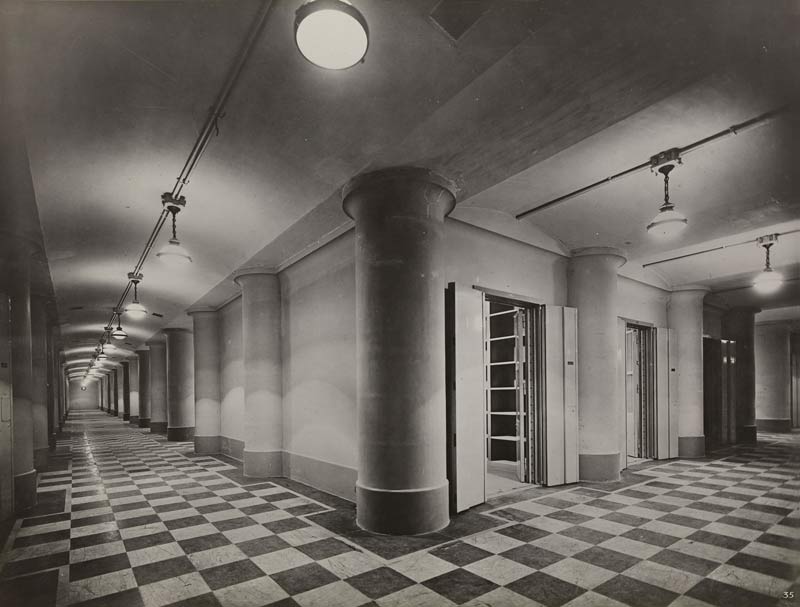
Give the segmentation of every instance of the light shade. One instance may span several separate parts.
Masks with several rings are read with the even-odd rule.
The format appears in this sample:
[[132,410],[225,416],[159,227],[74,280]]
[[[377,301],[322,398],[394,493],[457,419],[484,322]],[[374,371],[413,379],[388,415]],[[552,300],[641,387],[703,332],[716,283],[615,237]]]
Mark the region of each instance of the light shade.
[[756,291],[763,294],[769,294],[775,292],[782,286],[784,279],[781,273],[775,271],[771,268],[767,268],[754,279],[753,286]]
[[119,326],[111,332],[111,337],[118,340],[123,340],[127,338],[128,336],[126,332],[120,327],[122,326]]
[[675,236],[684,230],[688,223],[687,218],[682,214],[674,210],[673,205],[663,205],[658,213],[646,228],[649,233],[660,238],[670,238]]
[[302,5],[296,12],[295,27],[295,42],[302,55],[312,63],[322,68],[338,70],[349,68],[361,61],[367,52],[369,41],[368,27],[366,21],[359,11],[348,2],[341,0],[313,0]]
[[142,304],[137,301],[133,301],[125,307],[125,313],[132,318],[138,319],[145,318],[148,314],[147,310]]
[[173,238],[157,253],[157,257],[166,264],[172,266],[181,266],[186,265],[192,262],[192,259],[186,250],[181,246],[180,242],[177,238]]
[[99,361],[103,361],[108,359],[108,357],[105,353],[101,351],[97,356],[97,360]]

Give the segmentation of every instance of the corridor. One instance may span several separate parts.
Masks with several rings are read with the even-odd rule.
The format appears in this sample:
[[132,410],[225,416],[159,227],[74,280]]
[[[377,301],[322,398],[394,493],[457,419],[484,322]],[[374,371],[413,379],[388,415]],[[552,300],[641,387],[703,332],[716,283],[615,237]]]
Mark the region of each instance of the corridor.
[[4,546],[0,560],[0,605],[33,607],[54,605],[131,606],[358,606],[586,606],[682,607],[794,605],[800,599],[780,601],[785,592],[800,596],[800,434],[760,435],[758,447],[736,447],[701,460],[643,464],[626,472],[618,483],[527,489],[492,501],[455,518],[444,531],[420,537],[390,537],[368,534],[355,528],[351,503],[282,478],[269,482],[245,478],[236,460],[193,454],[191,443],[171,442],[98,411],[71,412],[49,471],[39,476],[39,503],[29,517],[17,520]]

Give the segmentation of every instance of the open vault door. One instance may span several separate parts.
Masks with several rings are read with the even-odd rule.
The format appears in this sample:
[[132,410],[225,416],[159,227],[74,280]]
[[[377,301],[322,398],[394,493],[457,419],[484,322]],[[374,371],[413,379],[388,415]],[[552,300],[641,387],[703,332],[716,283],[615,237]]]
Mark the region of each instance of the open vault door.
[[483,293],[470,287],[449,283],[446,292],[446,324],[447,438],[448,479],[450,483],[450,504],[452,512],[460,512],[485,501],[486,449],[483,340]]
[[536,425],[534,434],[537,438],[534,442],[538,451],[538,458],[541,464],[536,467],[534,478],[536,483],[551,486],[578,482],[578,421],[577,334],[577,309],[565,307],[547,305],[541,320],[544,335],[542,356],[544,364],[544,386],[540,393],[542,397],[536,404],[536,414],[531,417]]
[[678,458],[678,405],[676,395],[676,354],[674,346],[673,330],[664,328],[655,328],[655,393],[657,424],[656,459]]

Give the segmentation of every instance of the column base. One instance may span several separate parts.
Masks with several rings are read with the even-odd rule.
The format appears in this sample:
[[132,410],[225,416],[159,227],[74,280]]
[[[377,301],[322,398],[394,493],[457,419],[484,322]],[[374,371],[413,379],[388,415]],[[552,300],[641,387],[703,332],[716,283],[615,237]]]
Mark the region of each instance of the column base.
[[34,468],[38,471],[43,471],[47,468],[49,460],[49,445],[48,447],[42,448],[34,449]]
[[150,418],[144,418],[140,417],[138,420],[138,426],[141,428],[150,428]]
[[217,454],[221,452],[221,436],[200,436],[194,435],[194,447],[195,453],[202,454]]
[[283,476],[283,451],[278,451],[262,452],[245,450],[243,453],[243,472],[245,476],[260,478],[277,477]]
[[153,422],[151,421],[149,426],[152,433],[167,434],[167,422]]
[[740,426],[736,431],[737,441],[738,444],[757,444],[757,426],[755,425]]
[[357,523],[360,528],[371,532],[392,535],[417,535],[435,532],[445,528],[449,523],[449,484],[446,482],[438,487],[413,490],[391,490],[368,488],[357,483],[356,488],[357,509]]
[[35,469],[19,475],[14,476],[14,496],[15,512],[19,513],[29,509],[36,505],[37,499],[37,482],[36,484],[37,474]]
[[579,479],[582,481],[605,482],[610,481],[618,481],[620,478],[620,455],[618,451],[617,453],[599,454],[579,454]]
[[132,425],[137,425],[139,417],[134,415],[131,415],[128,420],[131,424]]
[[130,414],[126,413],[123,413],[123,421],[129,421],[130,419]]
[[191,441],[193,440],[195,428],[193,427],[168,427],[167,432],[167,440],[179,442]]
[[756,419],[756,426],[758,431],[776,433],[790,433],[792,430],[792,424],[791,419],[784,418],[782,419]]
[[705,436],[679,437],[678,454],[679,458],[692,459],[705,457]]

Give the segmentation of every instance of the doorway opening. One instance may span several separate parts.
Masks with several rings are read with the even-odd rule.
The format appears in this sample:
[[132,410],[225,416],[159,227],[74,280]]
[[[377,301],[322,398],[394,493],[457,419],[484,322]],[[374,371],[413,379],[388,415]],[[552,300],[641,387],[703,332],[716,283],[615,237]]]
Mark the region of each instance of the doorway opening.
[[543,306],[487,295],[484,301],[484,353],[486,424],[486,497],[496,496],[540,481],[544,464],[544,421],[542,382],[542,330]]
[[657,423],[655,389],[654,344],[654,332],[652,327],[626,322],[625,335],[625,392],[626,414],[626,468],[656,457],[657,441]]

